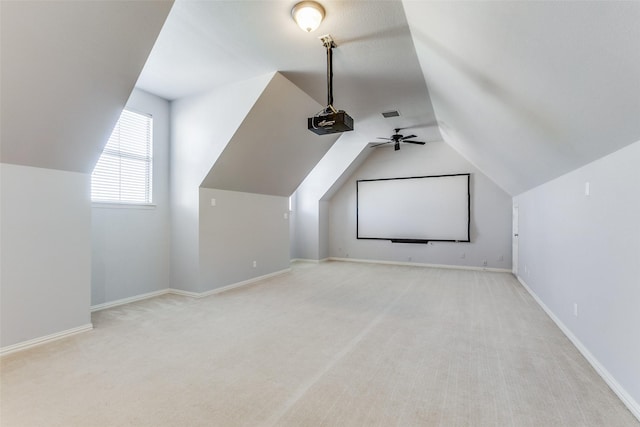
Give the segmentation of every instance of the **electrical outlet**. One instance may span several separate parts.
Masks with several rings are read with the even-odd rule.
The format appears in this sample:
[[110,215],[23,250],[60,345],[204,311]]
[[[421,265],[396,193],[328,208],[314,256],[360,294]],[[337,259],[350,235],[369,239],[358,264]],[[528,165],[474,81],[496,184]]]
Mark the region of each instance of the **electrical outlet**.
[[498,259],[499,263],[500,262],[504,261],[504,257],[502,254]]
[[408,261],[411,262],[412,261],[412,257],[408,257]]
[[483,266],[485,266],[486,268],[487,264],[487,260],[483,260]]
[[462,259],[464,259],[466,256],[467,255],[463,252],[460,257]]
[[573,309],[573,313],[575,317],[578,317],[578,304],[576,303],[574,303]]
[[288,213],[285,212],[283,215],[283,217],[285,220],[288,219]]
[[253,266],[254,268],[257,267],[257,261],[254,260],[253,262]]

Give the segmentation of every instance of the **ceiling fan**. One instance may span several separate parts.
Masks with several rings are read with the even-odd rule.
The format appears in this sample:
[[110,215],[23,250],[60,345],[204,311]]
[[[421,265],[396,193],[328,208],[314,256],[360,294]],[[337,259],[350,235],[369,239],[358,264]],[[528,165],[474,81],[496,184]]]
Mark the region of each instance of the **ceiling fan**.
[[378,137],[378,139],[388,140],[385,142],[380,143],[376,143],[370,147],[373,148],[387,144],[392,143],[394,144],[394,151],[400,150],[400,143],[407,143],[421,145],[425,145],[426,143],[422,141],[415,141],[409,139],[417,137],[417,136],[413,134],[405,136],[399,133],[403,128],[398,128],[394,129],[395,133],[389,138],[383,137]]

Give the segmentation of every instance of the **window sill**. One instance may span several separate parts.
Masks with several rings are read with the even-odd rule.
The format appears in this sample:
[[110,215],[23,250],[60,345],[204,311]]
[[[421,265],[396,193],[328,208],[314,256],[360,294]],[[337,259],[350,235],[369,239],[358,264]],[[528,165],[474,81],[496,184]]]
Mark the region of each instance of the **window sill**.
[[157,204],[135,203],[130,203],[108,202],[92,202],[92,208],[109,209],[130,209],[151,210],[156,208]]

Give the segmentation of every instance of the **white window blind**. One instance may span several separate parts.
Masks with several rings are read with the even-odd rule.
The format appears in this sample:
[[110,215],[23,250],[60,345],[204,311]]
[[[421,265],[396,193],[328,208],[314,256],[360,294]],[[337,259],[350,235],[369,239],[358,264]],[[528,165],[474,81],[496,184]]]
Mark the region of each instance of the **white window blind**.
[[124,109],[92,173],[92,185],[91,196],[93,202],[144,203],[152,203],[152,117]]

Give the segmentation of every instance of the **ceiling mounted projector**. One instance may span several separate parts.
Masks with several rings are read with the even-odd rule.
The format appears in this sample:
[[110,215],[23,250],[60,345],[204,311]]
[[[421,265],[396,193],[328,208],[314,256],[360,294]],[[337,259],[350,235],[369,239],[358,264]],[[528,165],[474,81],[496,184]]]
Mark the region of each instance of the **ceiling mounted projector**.
[[308,118],[308,129],[319,135],[338,133],[348,131],[352,131],[354,127],[353,119],[343,110],[337,110],[333,105],[333,91],[332,82],[333,78],[332,63],[332,50],[336,45],[330,35],[325,35],[320,38],[327,51],[327,80],[328,102],[328,106],[312,117]]

